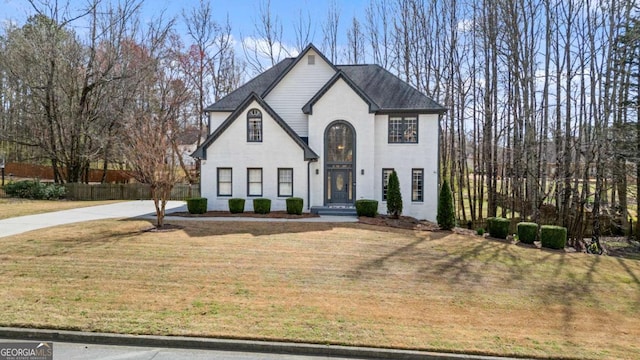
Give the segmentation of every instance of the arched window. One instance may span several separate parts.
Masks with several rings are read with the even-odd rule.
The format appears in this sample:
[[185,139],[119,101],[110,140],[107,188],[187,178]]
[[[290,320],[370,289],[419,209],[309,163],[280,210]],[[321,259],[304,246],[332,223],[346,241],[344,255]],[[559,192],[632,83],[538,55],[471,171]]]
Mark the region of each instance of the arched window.
[[354,138],[352,128],[344,122],[336,122],[329,127],[326,132],[327,160],[328,163],[351,163],[353,159],[353,140]]
[[262,114],[260,110],[256,109],[249,109],[247,116],[247,142],[262,142],[263,137],[262,130]]

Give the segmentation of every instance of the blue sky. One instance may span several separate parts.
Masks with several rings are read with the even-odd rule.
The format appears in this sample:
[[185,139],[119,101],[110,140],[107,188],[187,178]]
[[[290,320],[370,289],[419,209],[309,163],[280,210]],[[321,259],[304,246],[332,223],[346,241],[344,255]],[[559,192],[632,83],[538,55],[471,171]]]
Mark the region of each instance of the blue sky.
[[[278,16],[283,26],[283,39],[286,45],[293,45],[295,41],[293,25],[301,9],[304,14],[308,10],[315,25],[315,35],[313,41],[316,45],[320,45],[322,41],[322,23],[326,18],[328,9],[331,2],[319,0],[271,0],[272,13]],[[211,5],[214,10],[214,17],[221,22],[229,15],[234,37],[238,39],[249,36],[254,32],[254,21],[257,17],[261,0],[234,0],[230,1],[212,0]],[[178,16],[179,23],[178,30],[183,32],[184,26],[181,17],[183,9],[189,9],[198,6],[200,0],[144,0],[143,15],[149,18],[159,14],[164,9],[169,16]],[[337,7],[340,11],[340,34],[344,37],[353,15],[362,20],[364,11],[370,0],[336,0]],[[0,21],[11,20],[22,26],[28,15],[33,13],[32,9],[27,0],[0,0],[0,7],[3,11],[0,15]],[[68,0],[73,9],[82,7],[88,0]],[[64,4],[66,0],[58,0],[59,4]],[[118,0],[103,0],[116,2]],[[347,42],[343,39],[339,43]]]

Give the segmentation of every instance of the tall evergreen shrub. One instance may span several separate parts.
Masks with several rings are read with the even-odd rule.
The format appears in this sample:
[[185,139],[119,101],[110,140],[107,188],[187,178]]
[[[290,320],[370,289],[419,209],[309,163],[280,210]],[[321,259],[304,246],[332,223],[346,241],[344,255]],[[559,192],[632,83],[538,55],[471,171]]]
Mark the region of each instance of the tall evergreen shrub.
[[443,182],[440,192],[438,201],[437,218],[437,222],[441,229],[447,230],[451,230],[455,225],[455,213],[454,211],[452,194],[447,180],[445,179]]
[[402,195],[401,194],[399,180],[396,172],[393,170],[388,179],[387,196],[387,213],[394,218],[398,218],[401,214],[403,209]]

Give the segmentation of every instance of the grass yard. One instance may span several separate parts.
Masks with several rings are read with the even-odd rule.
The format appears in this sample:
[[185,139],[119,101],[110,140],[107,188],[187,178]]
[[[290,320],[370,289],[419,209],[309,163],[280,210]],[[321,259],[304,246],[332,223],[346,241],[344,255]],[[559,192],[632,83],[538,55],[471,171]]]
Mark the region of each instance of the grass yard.
[[295,341],[555,358],[606,359],[640,359],[640,262],[620,258],[546,251],[471,236],[396,229],[359,224],[181,222],[185,229],[171,232],[146,232],[149,222],[111,220],[46,229],[2,239],[0,255],[0,325],[38,327],[138,334],[187,335]]
[[105,201],[63,201],[41,200],[35,200],[12,198],[0,198],[0,219],[4,219],[13,217],[43,213],[62,210],[109,204],[117,202],[117,200]]

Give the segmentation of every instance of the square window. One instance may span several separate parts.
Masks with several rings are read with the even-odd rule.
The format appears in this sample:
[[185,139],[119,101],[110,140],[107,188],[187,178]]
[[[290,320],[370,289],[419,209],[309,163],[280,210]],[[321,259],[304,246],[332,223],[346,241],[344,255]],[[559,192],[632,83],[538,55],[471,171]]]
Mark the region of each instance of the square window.
[[415,115],[406,115],[404,116],[389,116],[388,125],[388,143],[418,143],[418,117]]

